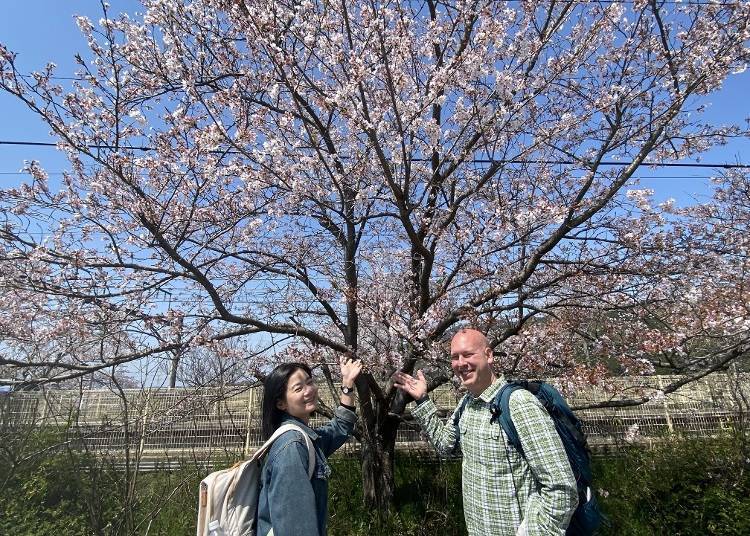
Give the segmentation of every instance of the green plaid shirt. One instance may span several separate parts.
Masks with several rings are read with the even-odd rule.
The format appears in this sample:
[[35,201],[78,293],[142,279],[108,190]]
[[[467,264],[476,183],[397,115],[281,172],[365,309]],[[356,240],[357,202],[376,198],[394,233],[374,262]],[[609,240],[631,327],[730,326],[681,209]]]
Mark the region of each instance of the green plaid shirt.
[[511,394],[509,403],[512,419],[519,435],[526,459],[509,445],[499,423],[490,423],[489,403],[506,381],[501,377],[476,398],[467,393],[469,400],[456,428],[452,425],[460,404],[447,423],[443,424],[432,401],[428,400],[417,406],[412,413],[425,431],[436,450],[443,455],[450,454],[454,450],[463,452],[462,483],[465,519],[469,535],[476,536],[504,535],[513,536],[524,518],[528,535],[563,535],[577,504],[576,484],[563,446],[550,417],[539,401],[528,391],[520,389]]

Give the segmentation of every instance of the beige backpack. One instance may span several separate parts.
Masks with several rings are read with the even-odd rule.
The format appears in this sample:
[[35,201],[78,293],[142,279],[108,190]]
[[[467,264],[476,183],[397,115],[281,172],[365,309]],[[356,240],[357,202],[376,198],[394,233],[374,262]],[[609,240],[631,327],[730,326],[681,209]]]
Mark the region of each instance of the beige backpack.
[[312,442],[308,436],[298,425],[288,423],[279,427],[273,434],[254,454],[251,458],[230,468],[214,472],[206,477],[200,482],[197,536],[208,536],[208,524],[216,519],[227,536],[256,536],[254,523],[259,499],[262,460],[274,441],[282,434],[290,430],[296,430],[303,434],[308,450],[308,477],[312,478],[315,465],[315,452]]

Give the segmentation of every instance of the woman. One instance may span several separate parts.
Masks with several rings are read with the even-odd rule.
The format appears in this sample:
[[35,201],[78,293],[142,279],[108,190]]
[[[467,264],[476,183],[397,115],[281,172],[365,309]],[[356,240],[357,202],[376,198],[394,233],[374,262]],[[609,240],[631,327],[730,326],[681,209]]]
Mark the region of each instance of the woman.
[[308,426],[311,415],[317,408],[318,390],[309,367],[300,363],[283,364],[276,367],[264,382],[262,432],[265,439],[269,438],[280,425],[289,422],[299,426],[312,440],[316,455],[315,467],[312,479],[308,478],[308,451],[304,437],[297,430],[286,431],[274,442],[267,455],[261,478],[261,489],[259,497],[257,531],[258,536],[326,536],[329,465],[326,459],[343,444],[352,433],[356,419],[354,393],[354,382],[362,368],[361,362],[342,357],[340,363],[342,379],[340,405],[335,411],[335,417],[327,424],[314,430]]

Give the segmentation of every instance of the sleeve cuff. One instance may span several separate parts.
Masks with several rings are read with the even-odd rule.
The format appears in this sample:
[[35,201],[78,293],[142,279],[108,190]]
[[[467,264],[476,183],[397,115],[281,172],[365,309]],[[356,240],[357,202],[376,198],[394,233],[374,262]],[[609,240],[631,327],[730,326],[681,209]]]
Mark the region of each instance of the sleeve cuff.
[[427,397],[421,401],[412,409],[411,413],[413,417],[419,420],[423,419],[427,416],[432,412],[436,410],[436,407],[432,401]]
[[429,396],[427,395],[425,395],[425,396],[419,399],[416,399],[414,400],[417,406],[419,406],[423,404],[425,402],[429,400]]
[[344,406],[341,402],[336,409],[334,413],[337,418],[352,425],[357,422],[357,416],[355,412],[350,407]]

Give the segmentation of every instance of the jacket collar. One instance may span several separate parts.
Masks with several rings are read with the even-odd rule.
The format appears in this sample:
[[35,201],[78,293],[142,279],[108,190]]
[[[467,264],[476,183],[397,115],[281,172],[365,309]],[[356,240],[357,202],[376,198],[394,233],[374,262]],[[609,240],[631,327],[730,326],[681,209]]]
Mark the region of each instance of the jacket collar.
[[302,421],[299,419],[286,413],[283,413],[279,424],[292,423],[298,426],[314,441],[318,439],[319,437],[318,433],[316,432]]

